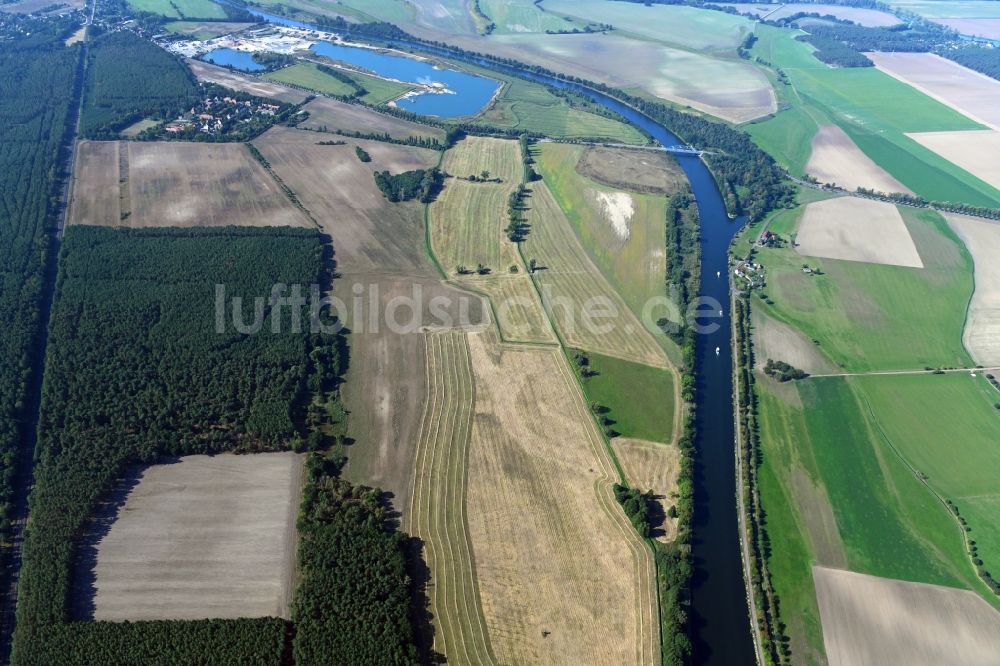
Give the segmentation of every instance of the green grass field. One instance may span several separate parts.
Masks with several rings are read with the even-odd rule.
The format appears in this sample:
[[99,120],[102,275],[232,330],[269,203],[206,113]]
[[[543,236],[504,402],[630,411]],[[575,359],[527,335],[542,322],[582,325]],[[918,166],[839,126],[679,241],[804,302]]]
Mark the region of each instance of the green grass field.
[[589,255],[636,315],[641,315],[644,306],[650,299],[665,296],[665,262],[663,258],[665,245],[666,200],[664,196],[630,193],[634,209],[628,240],[623,243],[617,236],[595,196],[597,192],[609,193],[616,191],[579,174],[574,168],[584,151],[584,147],[565,144],[545,143],[536,154],[537,165],[545,181]]
[[[807,261],[790,247],[758,250],[757,259],[767,267],[766,295],[775,303],[769,306],[755,296],[754,307],[762,307],[770,315],[802,331],[808,338],[819,341],[819,350],[846,371],[856,372],[945,366],[970,367],[974,364],[961,343],[967,307],[973,288],[971,256],[943,220],[936,212],[902,207],[901,212],[925,267],[920,269],[808,257],[809,266],[819,267],[825,275],[813,276],[803,274],[800,267]],[[774,229],[789,236],[792,220],[790,214],[782,218]]]
[[514,33],[543,33],[547,30],[571,30],[575,28],[582,28],[586,25],[585,21],[568,20],[547,11],[532,0],[480,0],[480,5],[484,11],[496,25],[495,34]]
[[597,403],[609,410],[607,416],[615,422],[610,427],[625,437],[668,443],[673,441],[675,422],[675,391],[674,374],[670,371],[594,353],[588,353],[591,368],[599,374],[584,380],[583,385],[588,401]]
[[221,6],[209,0],[128,0],[128,4],[136,10],[153,13],[172,18],[190,18],[222,19],[227,17]]
[[928,477],[928,483],[943,497],[955,503],[972,528],[971,537],[977,540],[986,568],[1000,575],[1000,523],[997,519],[1000,502],[1000,412],[993,405],[1000,402],[1000,393],[983,378],[960,373],[941,376],[868,376],[855,380],[860,394],[874,413],[882,434],[911,465]]
[[638,3],[615,3],[604,0],[544,0],[542,7],[553,14],[577,19],[581,23],[591,22],[615,25],[616,33],[623,33],[701,53],[716,51],[734,58],[736,48],[751,30],[753,25],[752,21],[743,16],[676,5],[662,5],[648,6]]
[[577,108],[571,107],[568,101],[551,93],[545,86],[522,79],[467,65],[463,63],[461,67],[474,73],[505,81],[505,88],[499,99],[476,119],[480,122],[498,127],[540,133],[553,138],[570,139],[606,139],[614,142],[634,144],[645,144],[648,139],[631,125]]
[[982,129],[977,123],[907,85],[873,68],[829,68],[811,55],[811,47],[795,40],[796,32],[765,26],[758,26],[759,40],[753,50],[755,54],[781,68],[789,78],[791,86],[777,86],[781,100],[791,105],[790,109],[778,113],[774,118],[749,126],[748,130],[758,144],[796,174],[803,174],[810,151],[809,145],[821,122],[832,122],[841,127],[868,156],[916,193],[933,200],[959,201],[986,206],[1000,206],[1000,191],[923,147],[904,134],[916,132]]
[[264,78],[274,81],[298,86],[326,94],[344,96],[353,94],[356,89],[349,85],[319,70],[314,63],[306,62],[299,62],[294,65],[267,74]]
[[[948,511],[892,450],[878,432],[881,423],[871,416],[860,396],[868,394],[871,381],[881,382],[884,378],[829,378],[808,380],[792,386],[778,386],[766,380],[759,383],[763,464],[759,481],[770,541],[781,546],[773,550],[770,562],[773,582],[781,603],[782,618],[788,625],[795,663],[815,663],[823,652],[810,566],[817,563],[885,577],[975,589],[996,606],[997,600],[979,581],[966,554],[958,528]],[[902,379],[908,383],[940,380],[939,376],[925,375]],[[878,410],[878,419],[897,419]],[[978,442],[980,449],[997,438]],[[942,454],[949,447],[937,442]]]

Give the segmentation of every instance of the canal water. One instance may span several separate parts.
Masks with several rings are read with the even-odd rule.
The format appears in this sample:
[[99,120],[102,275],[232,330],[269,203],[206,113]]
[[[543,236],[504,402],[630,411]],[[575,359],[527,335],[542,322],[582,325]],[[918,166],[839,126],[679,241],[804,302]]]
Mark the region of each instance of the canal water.
[[[676,155],[697,200],[701,226],[701,295],[703,304],[696,321],[704,331],[697,336],[696,359],[697,410],[695,448],[695,504],[692,551],[695,572],[691,594],[692,637],[695,663],[716,666],[741,666],[755,663],[740,548],[736,492],[735,447],[728,254],[729,244],[745,220],[730,220],[713,175],[697,155]],[[509,73],[555,87],[572,90],[617,113],[667,147],[685,143],[666,128],[618,100],[587,87],[532,72],[469,58],[471,62],[494,70]],[[421,44],[400,44],[422,51],[461,60],[452,53]],[[279,24],[306,25],[254,11],[256,15]]]

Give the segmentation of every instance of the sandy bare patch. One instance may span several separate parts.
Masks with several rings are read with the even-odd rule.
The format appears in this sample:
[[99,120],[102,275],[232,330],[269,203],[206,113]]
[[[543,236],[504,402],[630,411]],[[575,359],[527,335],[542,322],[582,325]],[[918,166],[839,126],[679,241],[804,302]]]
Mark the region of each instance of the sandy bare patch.
[[831,666],[855,666],[863,664],[897,664],[937,666],[944,664],[961,664],[965,666],[996,664],[1000,648],[1000,614],[974,592],[944,587],[882,578],[841,570],[813,567],[813,575],[822,623],[825,649]]
[[687,184],[687,179],[677,162],[667,153],[659,151],[591,146],[586,149],[576,165],[577,172],[602,184],[615,188],[650,194],[671,194],[685,188]]
[[1000,188],[1000,131],[992,130],[983,131],[961,131],[914,133],[906,135],[951,162],[996,188]]
[[969,35],[991,39],[1000,40],[1000,19],[996,18],[932,18],[931,21],[946,26],[955,30],[962,34]]
[[468,460],[467,517],[483,612],[498,664],[598,664],[651,663],[659,661],[655,594],[651,556],[613,498],[614,469],[564,355],[560,350],[504,346],[491,341],[486,333],[468,335],[475,386],[475,404]]
[[127,620],[226,618],[280,616],[288,619],[296,546],[295,521],[301,494],[302,456],[288,452],[247,455],[185,456],[175,463],[145,467],[108,533],[98,544],[95,577],[94,618],[98,620]]
[[888,193],[913,193],[861,151],[841,128],[835,125],[821,125],[812,143],[812,153],[805,171],[824,183],[835,184],[852,191],[862,187]]
[[626,192],[606,192],[594,191],[593,195],[601,207],[603,215],[611,226],[619,240],[624,243],[628,240],[630,233],[630,222],[634,212],[633,200]]
[[82,140],[78,143],[73,178],[70,207],[68,220],[70,224],[104,225],[113,226],[122,224],[121,215],[121,202],[119,176],[119,142],[113,141],[107,142]]
[[891,204],[854,197],[840,197],[808,204],[801,218],[796,239],[796,250],[800,255],[910,267],[923,268],[923,264],[903,219],[897,208]]
[[821,354],[814,343],[798,330],[762,312],[760,308],[754,307],[752,311],[753,335],[755,348],[756,366],[761,370],[769,359],[786,362],[811,374],[837,371],[836,367]]
[[1000,365],[1000,223],[954,214],[943,214],[953,229],[961,238],[973,256],[975,268],[975,290],[970,305],[963,338],[964,344],[977,363],[985,365]]
[[626,438],[615,438],[612,443],[616,454],[623,468],[626,478],[631,486],[644,492],[651,491],[655,494],[660,513],[652,526],[652,536],[663,542],[669,542],[676,538],[677,530],[677,519],[669,517],[668,512],[671,506],[675,506],[680,466],[680,451],[677,445]]
[[186,62],[196,77],[200,80],[218,84],[231,89],[294,104],[298,104],[305,100],[308,94],[282,85],[239,73],[198,60],[188,59]]
[[991,78],[936,55],[927,53],[867,53],[879,69],[978,122],[1000,131],[1000,82]]
[[127,182],[131,213],[124,222],[132,227],[179,226],[287,226],[312,227],[312,223],[304,213],[293,205],[275,181],[241,144],[223,144],[168,142],[129,142],[121,144],[121,150],[127,150]]

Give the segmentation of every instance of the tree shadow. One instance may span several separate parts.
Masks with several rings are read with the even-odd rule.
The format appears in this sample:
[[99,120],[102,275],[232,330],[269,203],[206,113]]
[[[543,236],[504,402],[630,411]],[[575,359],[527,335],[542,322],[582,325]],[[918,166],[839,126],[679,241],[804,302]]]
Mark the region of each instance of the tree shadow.
[[428,589],[431,583],[431,573],[423,556],[424,543],[419,537],[410,537],[407,542],[407,554],[408,566],[412,582],[411,589],[412,594],[411,611],[413,615],[411,619],[416,633],[416,638],[421,664],[438,665],[447,663],[446,656],[433,650],[433,646],[435,630],[433,623],[433,614],[431,610]]
[[130,465],[108,492],[104,493],[98,501],[82,535],[76,541],[73,548],[73,558],[71,574],[69,612],[73,620],[93,620],[96,609],[95,603],[96,591],[96,570],[100,543],[106,538],[117,519],[129,496],[139,484],[146,470],[153,465],[175,464],[179,462],[179,458],[170,457],[157,460],[151,464]]

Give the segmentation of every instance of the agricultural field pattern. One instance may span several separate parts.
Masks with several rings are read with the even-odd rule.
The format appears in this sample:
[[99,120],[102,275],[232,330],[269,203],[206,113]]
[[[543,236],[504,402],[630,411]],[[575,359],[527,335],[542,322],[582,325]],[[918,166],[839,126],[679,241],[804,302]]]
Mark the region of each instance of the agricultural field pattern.
[[820,0],[794,3],[632,0],[0,0],[0,547],[0,666],[353,666],[358,665],[995,666],[1000,659],[1000,3],[987,0]]

